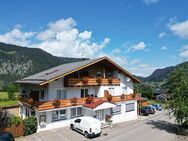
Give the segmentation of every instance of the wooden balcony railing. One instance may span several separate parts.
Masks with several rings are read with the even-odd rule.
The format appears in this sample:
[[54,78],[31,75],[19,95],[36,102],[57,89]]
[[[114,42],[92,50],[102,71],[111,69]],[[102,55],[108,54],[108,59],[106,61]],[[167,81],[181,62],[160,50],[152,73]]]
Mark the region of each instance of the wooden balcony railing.
[[[53,109],[58,108],[64,108],[74,106],[74,105],[71,101],[71,99],[56,100],[48,101],[38,102],[40,101],[34,101],[30,99],[22,99],[24,98],[20,99],[20,103],[21,102],[30,106],[40,111]],[[130,101],[128,100],[139,100],[139,96],[137,94],[134,94],[130,95],[126,95],[123,99],[122,96],[113,96],[111,102]],[[86,104],[86,98],[77,98],[76,106],[78,106]],[[94,98],[94,102],[98,101],[99,100],[109,101],[108,100],[106,97],[100,97],[98,98]]]
[[105,85],[120,85],[120,80],[116,78],[85,78],[81,79],[75,78],[69,78],[68,81],[68,87],[83,86],[90,86]]

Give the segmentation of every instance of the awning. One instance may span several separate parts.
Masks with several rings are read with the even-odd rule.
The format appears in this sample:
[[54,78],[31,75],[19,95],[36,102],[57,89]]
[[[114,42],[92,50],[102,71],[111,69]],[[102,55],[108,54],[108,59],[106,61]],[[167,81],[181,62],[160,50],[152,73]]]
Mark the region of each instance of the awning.
[[117,105],[111,102],[106,101],[102,100],[98,100],[100,101],[97,101],[93,103],[83,105],[84,107],[92,109],[93,111],[105,109],[112,108],[116,107]]

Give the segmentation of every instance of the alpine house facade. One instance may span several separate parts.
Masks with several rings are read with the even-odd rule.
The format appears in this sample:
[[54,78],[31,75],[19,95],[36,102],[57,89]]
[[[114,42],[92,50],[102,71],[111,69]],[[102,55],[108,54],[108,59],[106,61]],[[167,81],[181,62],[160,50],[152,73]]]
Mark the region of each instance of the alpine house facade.
[[72,63],[64,64],[39,73],[22,79],[15,82],[20,84],[20,92],[19,101],[20,109],[19,111],[20,115],[23,119],[30,116],[36,116],[38,121],[38,131],[60,127],[67,126],[69,125],[71,120],[78,117],[83,116],[91,116],[96,118],[100,120],[102,124],[109,123],[109,122],[116,123],[137,119],[137,101],[140,97],[134,93],[133,87],[133,83],[139,83],[140,81],[120,66],[107,57],[103,57],[101,58],[88,60]]

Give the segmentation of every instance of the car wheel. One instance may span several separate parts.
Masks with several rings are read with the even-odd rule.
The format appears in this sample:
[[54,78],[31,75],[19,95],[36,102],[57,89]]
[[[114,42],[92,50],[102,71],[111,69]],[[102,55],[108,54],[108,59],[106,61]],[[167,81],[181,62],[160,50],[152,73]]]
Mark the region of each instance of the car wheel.
[[71,123],[70,127],[73,131],[74,129],[74,125],[72,124]]
[[84,134],[84,135],[87,139],[89,136],[87,131],[85,131]]

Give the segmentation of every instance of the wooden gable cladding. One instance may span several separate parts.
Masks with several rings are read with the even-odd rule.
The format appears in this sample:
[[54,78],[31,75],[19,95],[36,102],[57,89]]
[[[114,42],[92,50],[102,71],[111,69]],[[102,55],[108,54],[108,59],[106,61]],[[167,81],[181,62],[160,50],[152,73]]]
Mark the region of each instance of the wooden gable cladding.
[[120,83],[120,80],[116,78],[112,78],[112,80],[110,80],[107,78],[101,78],[101,79],[100,83],[97,78],[87,78],[87,82],[83,79],[73,78],[69,78],[68,81],[68,87],[72,87],[87,86],[92,86],[107,85],[118,85],[119,87]]

